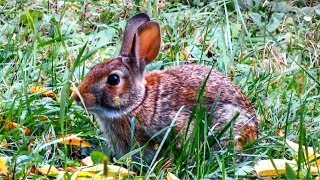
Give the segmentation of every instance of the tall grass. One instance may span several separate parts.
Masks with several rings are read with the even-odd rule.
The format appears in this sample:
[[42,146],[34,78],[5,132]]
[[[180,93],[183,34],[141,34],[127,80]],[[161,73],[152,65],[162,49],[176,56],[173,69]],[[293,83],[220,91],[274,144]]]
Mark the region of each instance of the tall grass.
[[[70,85],[77,85],[89,68],[107,58],[113,57],[119,52],[125,20],[135,13],[147,11],[162,25],[162,50],[156,61],[147,69],[160,69],[180,63],[191,62],[206,64],[228,75],[248,96],[260,117],[260,132],[257,142],[247,143],[243,151],[236,150],[231,142],[225,149],[214,149],[209,145],[225,133],[232,136],[232,121],[213,139],[207,138],[209,123],[200,90],[197,103],[193,112],[193,122],[197,125],[191,134],[183,140],[181,153],[177,154],[173,145],[166,149],[159,161],[155,161],[148,171],[140,171],[140,175],[152,177],[164,178],[167,170],[185,179],[208,178],[257,178],[252,167],[256,160],[280,158],[296,159],[299,166],[297,173],[288,169],[287,177],[311,178],[307,160],[303,151],[303,146],[311,146],[318,151],[320,146],[320,99],[319,22],[319,7],[308,2],[294,1],[267,2],[261,1],[232,1],[218,0],[202,2],[196,0],[190,4],[184,1],[173,2],[169,1],[148,1],[146,6],[143,1],[135,1],[131,4],[115,1],[19,1],[14,2],[8,1],[0,2],[0,125],[12,121],[17,122],[21,127],[7,130],[0,126],[0,142],[7,142],[6,147],[0,145],[0,156],[8,156],[8,165],[11,178],[41,178],[40,175],[30,174],[30,167],[37,167],[46,164],[62,167],[79,164],[80,157],[88,156],[93,149],[109,154],[94,118],[82,109],[74,104],[70,96]],[[56,143],[60,135],[69,134],[78,134],[88,140],[95,146],[91,149],[63,146]],[[40,85],[55,92],[55,98],[42,97],[41,92],[34,94],[29,92],[29,87]],[[299,143],[300,148],[297,156],[284,144],[285,137]],[[136,166],[125,157],[113,161],[130,167]],[[23,126],[31,129],[31,135],[25,135]],[[138,148],[128,154],[133,154],[142,150]],[[277,135],[283,131],[284,138]]]

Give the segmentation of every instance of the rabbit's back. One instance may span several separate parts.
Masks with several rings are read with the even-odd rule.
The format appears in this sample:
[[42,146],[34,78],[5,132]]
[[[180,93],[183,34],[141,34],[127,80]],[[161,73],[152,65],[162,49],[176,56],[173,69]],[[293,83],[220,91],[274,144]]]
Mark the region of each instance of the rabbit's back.
[[[173,118],[182,106],[184,106],[184,108],[177,118],[177,129],[178,131],[183,129],[188,121],[192,110],[196,102],[198,91],[203,85],[204,81],[209,74],[210,73],[207,83],[205,85],[205,91],[204,96],[207,113],[213,112],[212,127],[211,131],[219,130],[225,124],[232,119],[235,114],[239,112],[239,115],[235,122],[235,135],[241,137],[245,140],[253,140],[257,138],[257,118],[253,109],[246,97],[242,93],[229,79],[229,78],[214,70],[210,71],[210,67],[199,65],[184,65],[180,66],[172,67],[162,71],[153,71],[145,75],[146,85],[146,94],[143,102],[140,108],[137,110],[135,115],[143,119],[144,126],[148,127],[147,132],[149,134],[153,134],[170,125]],[[159,135],[159,142],[163,138]]]

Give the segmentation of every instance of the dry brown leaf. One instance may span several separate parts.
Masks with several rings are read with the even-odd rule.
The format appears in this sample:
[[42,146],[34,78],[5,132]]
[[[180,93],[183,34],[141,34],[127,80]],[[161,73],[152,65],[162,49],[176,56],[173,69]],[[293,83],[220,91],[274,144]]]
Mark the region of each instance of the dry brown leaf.
[[169,172],[167,174],[167,178],[166,176],[167,180],[178,180],[180,179],[173,174]]
[[6,157],[0,157],[0,174],[8,175],[7,174],[8,172],[6,164]]
[[[14,122],[10,121],[11,122],[8,122],[2,127],[7,130],[11,130],[19,127],[20,125]],[[26,136],[29,136],[31,134],[31,130],[25,127],[22,127]]]
[[85,165],[86,166],[93,166],[93,162],[91,158],[91,156],[87,156],[87,157],[81,160],[81,164]]
[[79,168],[75,166],[69,166],[68,168],[67,166],[65,170],[68,172],[73,172],[77,170]]
[[[92,147],[92,145],[86,141],[79,137],[73,134],[70,134],[65,137],[63,137],[65,140],[59,143],[63,144],[72,145],[84,147]],[[61,136],[60,138],[62,138]]]
[[284,133],[285,134],[283,129],[280,129],[279,127],[277,134],[279,135],[277,136],[284,137]]
[[13,122],[8,122],[2,127],[7,130],[11,130],[18,127],[19,125],[17,123]]
[[43,98],[44,97],[48,97],[55,98],[56,96],[56,95],[53,91],[49,90],[42,93]]
[[29,136],[31,134],[31,130],[25,127],[23,127],[24,132],[26,136]]
[[57,176],[59,173],[60,171],[55,167],[47,164],[37,169],[39,173],[39,174],[48,176],[53,177]]

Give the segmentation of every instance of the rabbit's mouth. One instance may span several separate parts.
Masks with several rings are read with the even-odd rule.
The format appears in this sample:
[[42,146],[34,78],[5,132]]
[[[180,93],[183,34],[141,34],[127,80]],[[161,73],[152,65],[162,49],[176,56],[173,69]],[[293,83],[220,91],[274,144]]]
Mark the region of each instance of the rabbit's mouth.
[[108,107],[104,105],[105,106],[101,106],[99,105],[97,106],[88,107],[87,110],[92,113],[99,117],[100,119],[105,120],[113,120],[120,119],[124,117],[129,113],[125,110],[118,108]]

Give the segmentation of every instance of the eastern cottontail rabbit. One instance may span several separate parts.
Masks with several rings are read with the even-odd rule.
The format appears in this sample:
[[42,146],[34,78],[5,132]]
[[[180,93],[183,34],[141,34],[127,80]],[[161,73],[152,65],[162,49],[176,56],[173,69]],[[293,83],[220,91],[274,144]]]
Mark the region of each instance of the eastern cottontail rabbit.
[[182,65],[173,67],[160,71],[152,71],[145,74],[145,67],[157,57],[159,51],[161,40],[159,23],[153,21],[145,14],[138,14],[128,20],[124,33],[122,48],[118,57],[103,62],[94,66],[79,86],[78,88],[80,93],[73,93],[73,97],[79,104],[83,104],[88,110],[97,116],[100,128],[106,135],[107,143],[111,151],[118,157],[130,151],[130,142],[131,136],[130,121],[133,117],[137,118],[134,136],[136,142],[143,145],[149,141],[148,145],[144,154],[144,158],[147,162],[151,161],[155,152],[155,144],[160,143],[163,137],[163,133],[150,141],[150,138],[159,131],[169,126],[177,112],[183,105],[184,107],[176,120],[175,132],[178,132],[185,127],[189,119],[191,111],[196,101],[196,97],[199,89],[208,75],[204,96],[208,111],[215,102],[216,106],[213,114],[212,129],[218,129],[231,120],[238,111],[239,115],[235,121],[234,128],[234,134],[245,141],[249,141],[257,139],[258,133],[258,129],[257,125],[258,119],[250,103],[245,96],[228,78],[206,66],[198,65]]

